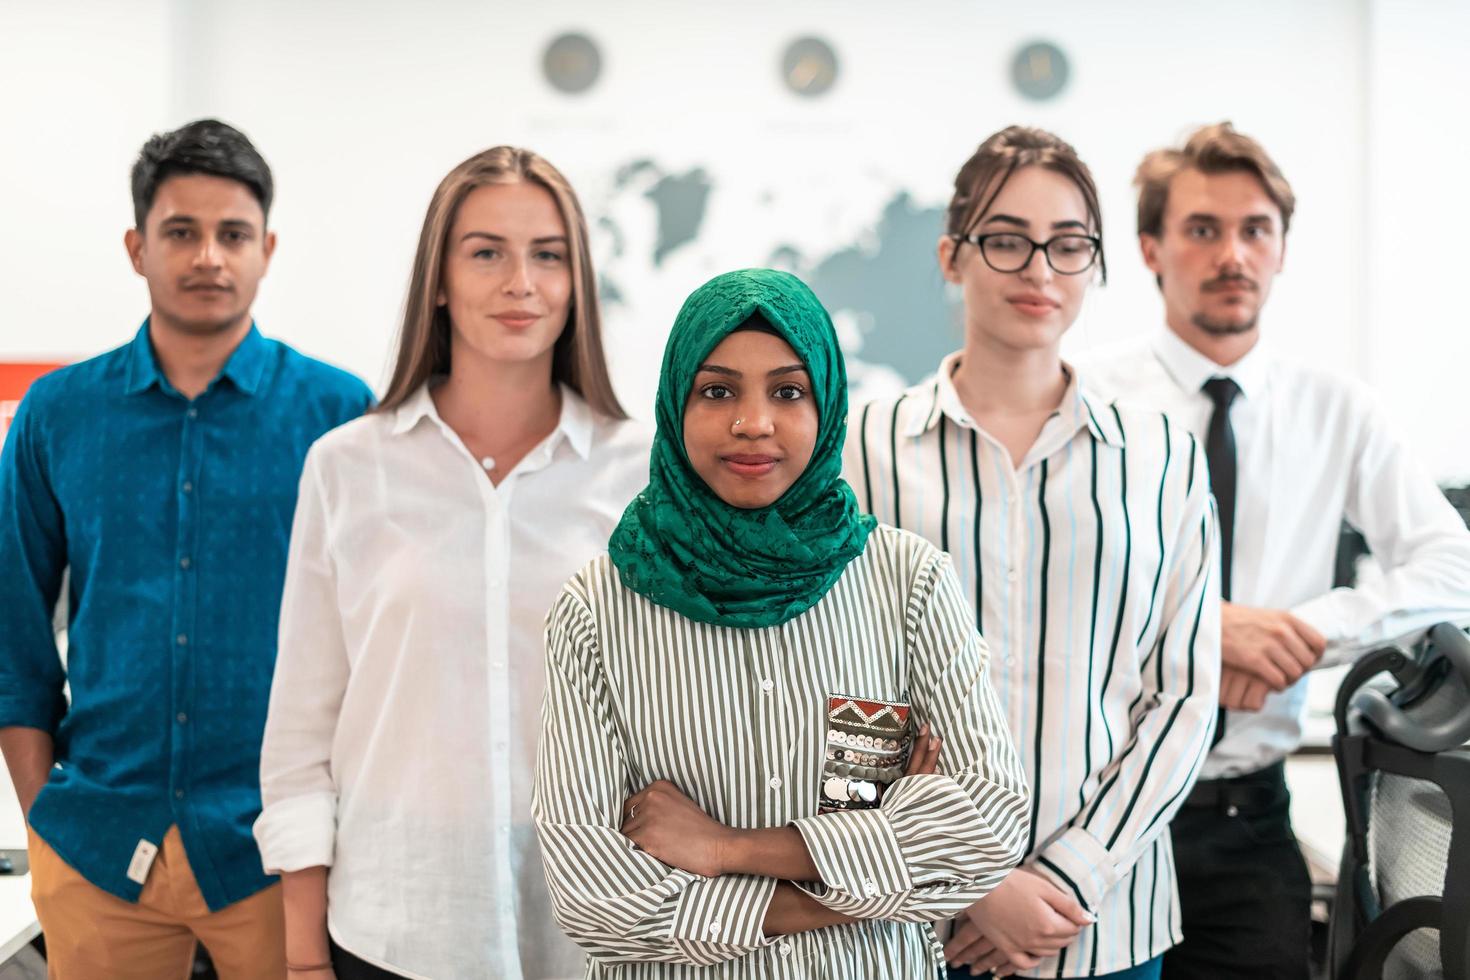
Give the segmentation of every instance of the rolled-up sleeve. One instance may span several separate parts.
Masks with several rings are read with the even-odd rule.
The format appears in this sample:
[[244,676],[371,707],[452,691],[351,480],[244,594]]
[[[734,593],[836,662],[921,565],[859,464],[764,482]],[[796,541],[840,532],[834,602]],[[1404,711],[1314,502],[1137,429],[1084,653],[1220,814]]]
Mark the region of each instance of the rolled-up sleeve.
[[927,721],[943,740],[938,773],[903,777],[890,786],[879,808],[826,814],[796,820],[822,881],[800,885],[825,906],[857,918],[928,921],[958,913],[991,891],[1023,857],[1029,801],[1024,773],[989,678],[989,650],[978,633],[948,555],[934,557],[919,576],[907,610],[906,626],[915,725]]
[[1444,621],[1470,626],[1470,531],[1449,501],[1388,424],[1369,393],[1363,392],[1354,406],[1361,415],[1353,443],[1344,512],[1348,523],[1362,532],[1381,574],[1367,577],[1352,588],[1335,588],[1296,605],[1290,611],[1318,630],[1329,642],[1320,667],[1352,662],[1365,653],[1390,643],[1411,644],[1429,627]]
[[53,615],[67,563],[64,517],[47,475],[45,448],[33,390],[18,408],[0,454],[0,727],[28,727],[54,733],[67,709],[63,694],[65,678],[53,630]]
[[332,743],[349,674],[347,653],[342,628],[318,451],[314,448],[308,455],[301,480],[290,544],[279,625],[279,646],[261,755],[261,790],[263,809],[253,828],[266,872],[274,874],[333,864],[338,798],[330,767]]
[[736,959],[774,941],[762,935],[762,925],[776,884],[775,879],[738,875],[707,878],[666,865],[638,850],[620,832],[623,804],[632,793],[626,757],[614,719],[610,692],[598,660],[595,628],[585,603],[572,592],[563,592],[549,615],[546,635],[547,683],[533,805],[554,912],[561,928],[592,957],[616,961],[661,961],[703,966]]

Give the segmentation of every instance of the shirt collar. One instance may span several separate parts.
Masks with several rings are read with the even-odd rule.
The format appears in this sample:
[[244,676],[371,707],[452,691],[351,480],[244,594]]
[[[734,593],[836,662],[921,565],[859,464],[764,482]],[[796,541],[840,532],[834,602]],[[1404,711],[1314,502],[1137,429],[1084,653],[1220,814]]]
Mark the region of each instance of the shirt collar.
[[225,364],[220,375],[229,379],[243,393],[253,395],[259,390],[269,359],[269,347],[252,320],[251,328]]
[[149,321],[145,319],[144,323],[129,346],[127,358],[128,369],[125,394],[132,395],[145,390],[155,384],[163,385],[164,379],[159,369],[149,336]]
[[1214,377],[1225,377],[1234,380],[1245,397],[1258,396],[1265,388],[1269,358],[1259,340],[1246,355],[1231,366],[1220,365],[1198,351],[1167,327],[1154,338],[1153,350],[1166,370],[1184,392],[1199,393],[1206,381]]
[[577,393],[564,384],[561,385],[562,406],[559,428],[575,452],[583,459],[587,459],[591,452],[594,430],[594,417],[591,409]]
[[[258,391],[269,360],[269,347],[252,320],[249,331],[228,358],[218,377],[228,378],[242,393],[253,395]],[[128,372],[125,394],[132,395],[156,385],[167,387],[167,380],[160,369],[150,336],[150,319],[146,319],[129,347],[128,358]]]
[[[552,435],[560,434],[582,459],[587,459],[591,452],[594,432],[594,417],[591,409],[579,395],[565,384],[560,384],[562,406],[557,428]],[[412,429],[426,417],[443,426],[430,393],[431,387],[443,381],[442,375],[424,383],[395,410],[391,431],[393,435],[399,435]]]
[[[1094,438],[1121,449],[1126,443],[1120,427],[1109,423],[1112,417],[1108,403],[1086,389],[1075,366],[1065,365],[1069,375],[1069,383],[1057,410],[1062,429],[1069,437],[1085,426]],[[978,428],[962,403],[953,382],[953,375],[959,365],[962,352],[953,352],[941,361],[935,380],[918,389],[927,396],[921,403],[924,409],[911,415],[904,435],[914,438],[926,433],[936,425],[941,414],[962,427]]]
[[443,379],[434,378],[422,384],[394,410],[394,417],[391,429],[392,435],[400,435],[412,429],[422,420],[426,418],[438,420],[438,414],[430,394],[430,387]]

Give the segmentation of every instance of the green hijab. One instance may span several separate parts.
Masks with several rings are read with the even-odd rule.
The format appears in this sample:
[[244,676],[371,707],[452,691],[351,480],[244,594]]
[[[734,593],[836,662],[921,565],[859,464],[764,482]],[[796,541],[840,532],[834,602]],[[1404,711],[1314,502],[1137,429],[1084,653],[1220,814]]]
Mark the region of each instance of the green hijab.
[[[684,302],[667,343],[658,389],[649,485],[631,502],[611,538],[608,551],[626,587],[695,621],[731,627],[758,628],[782,624],[814,606],[831,588],[851,560],[861,554],[875,519],[859,513],[855,496],[840,474],[848,405],[845,364],[830,317],[810,289],[792,274],[757,268],[723,274],[702,285]],[[755,313],[763,317],[803,360],[810,377],[819,420],[818,438],[808,467],[779,500],[763,509],[741,509],[725,503],[696,474],[684,448],[683,417],[694,377],[712,349]]]

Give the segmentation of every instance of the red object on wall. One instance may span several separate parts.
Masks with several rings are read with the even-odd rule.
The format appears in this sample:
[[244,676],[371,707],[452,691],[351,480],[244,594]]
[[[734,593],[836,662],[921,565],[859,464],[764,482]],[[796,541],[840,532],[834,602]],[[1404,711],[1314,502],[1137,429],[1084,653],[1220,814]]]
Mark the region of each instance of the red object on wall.
[[11,422],[22,398],[29,387],[36,379],[64,365],[64,362],[12,362],[0,361],[0,444],[2,444]]

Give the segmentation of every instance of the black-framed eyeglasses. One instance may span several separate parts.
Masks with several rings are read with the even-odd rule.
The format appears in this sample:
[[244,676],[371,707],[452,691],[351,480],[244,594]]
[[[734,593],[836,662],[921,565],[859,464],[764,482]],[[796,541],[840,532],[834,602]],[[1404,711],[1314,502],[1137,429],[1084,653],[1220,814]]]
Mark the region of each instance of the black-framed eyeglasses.
[[1048,264],[1059,275],[1076,275],[1087,271],[1096,263],[1102,247],[1101,239],[1094,236],[1071,234],[1058,235],[1044,242],[1037,242],[1015,231],[973,235],[954,234],[950,237],[959,242],[967,242],[977,247],[986,263],[995,271],[1003,273],[1020,272],[1030,264],[1037,250],[1042,251]]

